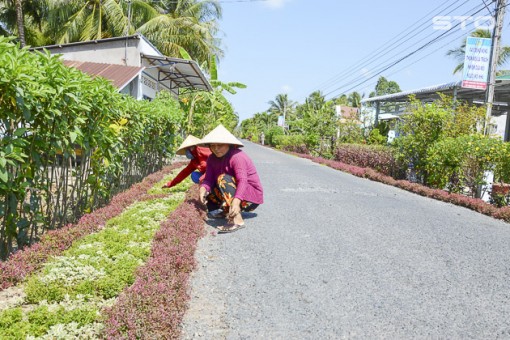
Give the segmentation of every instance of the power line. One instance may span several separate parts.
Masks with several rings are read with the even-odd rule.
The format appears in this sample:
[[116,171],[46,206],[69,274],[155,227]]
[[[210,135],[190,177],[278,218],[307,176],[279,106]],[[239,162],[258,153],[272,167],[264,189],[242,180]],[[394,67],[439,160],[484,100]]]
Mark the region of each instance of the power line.
[[[350,91],[367,82],[371,79],[379,75],[385,71],[405,60],[420,51],[450,34],[452,34],[452,30],[458,27],[463,22],[459,22],[448,30],[424,44],[417,49],[409,53],[403,57],[394,62],[389,65],[385,66],[379,71],[373,75],[342,92],[345,93]],[[325,97],[347,86],[347,84],[334,89],[336,90],[331,91],[324,95]],[[482,10],[486,7],[483,7],[480,9],[471,15],[479,14]]]
[[[391,57],[389,57],[382,61],[380,59],[382,58],[374,58],[370,63],[362,65],[365,67],[370,65],[377,61],[378,62],[382,64],[393,60],[394,58],[399,56],[402,52],[396,52],[398,53],[394,53]],[[347,79],[343,79],[345,84],[350,84],[354,79],[349,79],[350,78],[358,77],[357,73],[358,71],[354,69],[355,70],[350,70],[349,74]],[[406,47],[404,51],[408,50],[414,46],[418,45],[421,41],[418,41],[413,44],[407,47]],[[479,5],[473,8],[472,8],[465,13],[463,14],[465,15],[478,8],[479,8]],[[424,39],[425,39],[432,36],[436,34],[436,32],[431,32],[431,33],[424,37]],[[381,56],[383,57],[389,54],[390,53],[386,53]],[[405,43],[411,39],[405,39],[407,40],[402,43]],[[456,25],[454,28],[459,25]],[[422,29],[422,31],[420,33],[424,31]],[[327,86],[330,87],[332,86]]]
[[[408,54],[402,58],[398,59],[397,63],[404,60],[425,48],[429,46],[430,44],[440,40],[454,33],[453,30],[463,23],[459,22],[448,30],[428,42],[424,45]],[[380,63],[383,65],[374,71],[377,73],[374,75],[378,75],[383,72],[387,69],[387,62],[392,62],[393,58],[397,56],[402,52],[395,54]],[[351,85],[353,81],[357,81],[354,79],[345,82],[340,86],[333,90],[327,93],[328,95],[341,89]],[[473,15],[478,13],[485,8],[483,7],[470,15]],[[411,47],[416,45],[421,42],[418,41],[406,49],[407,51]],[[432,33],[427,36],[428,37],[434,34],[436,34]],[[475,10],[477,8],[474,8],[469,11]],[[367,78],[369,79],[375,76],[372,76]]]
[[[326,89],[334,85],[337,80],[347,75],[352,73],[354,69],[358,69],[363,66],[367,66],[371,64],[370,60],[371,61],[375,60],[384,52],[390,49],[396,44],[400,42],[404,38],[408,36],[424,25],[430,23],[430,19],[429,15],[447,3],[447,1],[427,13],[414,24],[410,26],[396,36],[385,43],[368,55],[353,65],[349,67],[344,71],[330,79],[316,86],[316,88],[322,88]],[[441,10],[442,11],[446,10],[460,1],[461,0],[456,0],[451,4]],[[407,31],[414,26],[424,19],[427,20],[408,32]],[[463,5],[468,2],[465,2],[445,14],[449,14]],[[409,40],[408,38],[404,43]],[[436,13],[437,15],[441,13]],[[417,33],[421,33],[422,31]],[[404,35],[401,37],[399,36]]]
[[[457,41],[461,38],[465,36],[464,32],[461,32],[461,34],[456,36],[452,39],[447,42],[424,56],[414,61],[395,71],[388,74],[387,75],[388,77],[392,75],[396,74],[415,64],[429,56],[435,53],[445,47],[451,44],[452,42]],[[376,85],[378,81],[375,81],[371,83],[364,87],[364,89],[370,87],[371,87]]]

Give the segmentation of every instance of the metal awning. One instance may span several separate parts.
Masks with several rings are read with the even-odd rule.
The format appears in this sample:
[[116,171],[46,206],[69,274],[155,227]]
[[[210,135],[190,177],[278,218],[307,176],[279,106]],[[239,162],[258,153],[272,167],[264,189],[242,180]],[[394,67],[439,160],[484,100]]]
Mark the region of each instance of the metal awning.
[[[438,93],[448,94],[446,95],[454,96],[458,99],[467,101],[471,103],[476,102],[485,101],[485,90],[480,90],[461,87],[461,81],[458,81],[418,89],[363,99],[361,102],[363,104],[379,102],[389,103],[408,102],[410,95],[414,95],[419,100],[423,102],[432,101],[438,99],[439,97]],[[503,77],[497,77],[494,92],[494,102],[510,103],[510,80]]]
[[120,65],[103,63],[87,62],[68,60],[63,60],[64,65],[75,68],[93,77],[100,76],[111,81],[114,86],[120,91],[136,77],[145,67],[140,67]]
[[212,87],[198,65],[195,61],[161,56],[146,55],[142,54],[141,56],[142,60],[146,62],[146,69],[155,68],[159,69],[157,81],[162,82],[167,80],[172,82],[178,88],[189,88],[206,91],[212,91]]

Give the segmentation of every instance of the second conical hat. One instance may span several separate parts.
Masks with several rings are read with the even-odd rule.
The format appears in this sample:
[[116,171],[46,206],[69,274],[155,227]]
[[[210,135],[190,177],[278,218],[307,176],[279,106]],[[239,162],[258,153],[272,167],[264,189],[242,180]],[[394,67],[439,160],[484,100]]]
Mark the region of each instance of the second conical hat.
[[201,144],[228,144],[232,145],[243,146],[242,142],[241,142],[221,124],[214,129],[201,139]]
[[176,152],[176,154],[180,155],[184,155],[186,153],[186,149],[190,147],[198,145],[202,143],[202,141],[198,138],[192,135],[188,135],[184,141],[183,141],[179,147]]

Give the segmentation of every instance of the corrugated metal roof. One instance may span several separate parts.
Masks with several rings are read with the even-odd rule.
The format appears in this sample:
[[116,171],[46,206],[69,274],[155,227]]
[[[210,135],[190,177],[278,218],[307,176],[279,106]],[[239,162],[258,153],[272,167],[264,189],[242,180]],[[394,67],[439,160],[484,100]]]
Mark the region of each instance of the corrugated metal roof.
[[424,93],[431,93],[443,91],[453,89],[456,87],[460,87],[461,83],[459,80],[458,82],[454,82],[436,85],[419,89],[412,90],[400,92],[398,93],[390,94],[374,97],[364,99],[360,102],[364,103],[389,100],[397,98],[404,98],[414,94],[414,95]]
[[212,91],[212,87],[198,65],[195,61],[183,59],[162,56],[142,55],[140,56],[149,64],[148,67],[157,67],[165,76],[157,80],[160,81],[169,80],[176,84],[180,88],[192,88],[207,91]]
[[[428,87],[391,94],[384,95],[376,97],[366,98],[361,101],[362,103],[379,102],[389,101],[387,102],[407,101],[410,95],[415,95],[419,98],[434,94],[437,92],[446,92],[456,90],[459,96],[479,97],[483,98],[485,91],[476,89],[462,88],[462,81],[457,81],[455,82],[446,83]],[[510,80],[510,75],[496,76],[496,84],[495,91],[500,92],[507,92],[508,88],[508,80]],[[504,95],[505,99],[507,99],[508,95]]]
[[139,67],[120,65],[101,63],[64,60],[63,63],[67,66],[76,68],[93,77],[100,76],[111,81],[114,86],[120,90],[121,90],[139,74],[145,67]]

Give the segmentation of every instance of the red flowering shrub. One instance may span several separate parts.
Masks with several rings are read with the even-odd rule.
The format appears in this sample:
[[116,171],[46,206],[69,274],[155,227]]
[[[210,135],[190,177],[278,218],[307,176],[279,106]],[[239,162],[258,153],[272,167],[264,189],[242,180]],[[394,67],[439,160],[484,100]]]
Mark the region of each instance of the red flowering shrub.
[[108,220],[118,215],[128,206],[138,200],[144,199],[148,196],[147,191],[157,182],[174,169],[180,167],[185,163],[176,163],[148,176],[141,182],[134,185],[129,189],[113,197],[111,201],[107,206],[103,207],[81,217],[77,223],[73,224],[69,224],[59,229],[49,231],[42,236],[39,242],[29,247],[12,254],[5,262],[0,262],[0,290],[10,287],[20,282],[31,273],[42,267],[49,257],[61,254],[62,252],[70,247],[74,241],[86,235],[101,229]]
[[137,271],[135,282],[121,293],[115,305],[106,310],[105,337],[112,339],[131,339],[144,338],[157,339],[180,338],[180,326],[189,298],[189,276],[196,265],[194,255],[198,240],[205,234],[204,224],[205,212],[196,198],[196,190],[190,190],[184,203],[171,213],[153,239],[151,258],[141,267]]
[[307,154],[303,154],[291,153],[297,156],[311,160],[314,162],[326,165],[335,169],[347,172],[358,177],[362,177],[390,185],[421,195],[468,208],[483,214],[510,222],[510,206],[499,208],[488,203],[478,198],[473,198],[454,193],[449,193],[443,190],[430,188],[421,184],[415,183],[405,180],[398,180],[369,168],[365,168],[347,164],[341,162],[329,160],[318,157],[314,157]]
[[391,176],[395,178],[402,178],[405,174],[405,168],[398,163],[394,157],[392,151],[389,147],[378,145],[346,144],[339,144],[335,151],[334,158],[336,161],[340,161],[347,164],[351,164],[363,168],[371,168],[383,174]]

